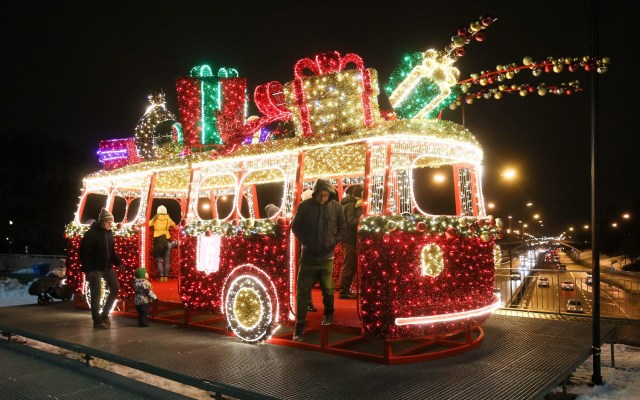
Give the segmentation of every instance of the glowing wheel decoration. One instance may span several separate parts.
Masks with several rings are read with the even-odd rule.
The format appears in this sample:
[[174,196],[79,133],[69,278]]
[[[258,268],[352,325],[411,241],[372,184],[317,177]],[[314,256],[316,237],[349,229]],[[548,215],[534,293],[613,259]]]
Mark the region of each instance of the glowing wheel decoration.
[[244,341],[251,342],[255,342],[265,340],[270,336],[273,330],[274,320],[274,311],[272,305],[272,300],[268,290],[265,286],[258,278],[248,275],[241,275],[232,281],[226,293],[225,302],[225,314],[228,325],[235,335]]
[[[102,313],[107,298],[110,292],[108,288],[104,279],[101,279],[101,283],[100,296],[101,300],[99,306],[99,313]],[[89,289],[89,282],[85,279],[83,287],[83,291],[86,296],[86,300],[90,310],[91,308],[91,292]],[[115,307],[115,302],[114,305]]]

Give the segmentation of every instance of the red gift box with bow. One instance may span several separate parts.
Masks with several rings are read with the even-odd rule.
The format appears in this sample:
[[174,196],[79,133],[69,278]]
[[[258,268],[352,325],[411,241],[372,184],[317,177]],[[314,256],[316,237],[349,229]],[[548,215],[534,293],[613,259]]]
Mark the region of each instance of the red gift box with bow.
[[[316,55],[314,59],[308,58],[299,60],[294,67],[294,80],[285,84],[284,88],[287,104],[287,109],[291,110],[298,134],[305,136],[339,133],[349,133],[355,130],[374,125],[380,118],[377,97],[379,93],[376,70],[364,67],[363,59],[352,52],[343,56],[338,51]],[[346,69],[348,64],[354,64],[356,69]],[[304,76],[304,70],[308,70],[314,75]]]

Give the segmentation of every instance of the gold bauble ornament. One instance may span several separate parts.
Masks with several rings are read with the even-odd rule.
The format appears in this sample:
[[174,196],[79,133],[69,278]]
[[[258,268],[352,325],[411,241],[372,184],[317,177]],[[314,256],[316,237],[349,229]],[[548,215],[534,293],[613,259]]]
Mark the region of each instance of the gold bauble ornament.
[[527,66],[533,64],[533,58],[529,56],[527,56],[523,58],[523,65]]
[[395,221],[391,220],[387,222],[386,227],[388,231],[392,232],[396,230],[397,228],[397,224]]
[[559,73],[563,71],[563,66],[562,64],[558,64],[553,66],[553,70],[555,73]]
[[490,241],[491,239],[491,234],[488,232],[482,232],[480,235],[480,239],[484,242],[486,243]]
[[466,43],[466,39],[462,37],[458,36],[457,36],[453,38],[452,43],[454,47],[458,48],[463,47]]
[[548,89],[544,87],[540,87],[539,89],[538,87],[538,94],[541,96],[543,96],[547,94],[548,90]]

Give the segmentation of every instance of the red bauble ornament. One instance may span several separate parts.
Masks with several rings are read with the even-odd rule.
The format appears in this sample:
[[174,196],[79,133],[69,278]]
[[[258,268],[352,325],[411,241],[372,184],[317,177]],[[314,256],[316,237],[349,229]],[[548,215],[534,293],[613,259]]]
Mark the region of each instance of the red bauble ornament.
[[467,37],[471,34],[467,31],[469,30],[465,27],[460,27],[457,31],[458,36],[465,37]]
[[461,57],[465,55],[466,53],[465,49],[461,47],[460,48],[456,48],[455,53],[456,56]]
[[478,222],[478,226],[483,227],[485,225],[485,221],[482,219],[478,219],[477,224]]
[[187,225],[187,221],[186,219],[182,219],[180,222],[180,225],[184,227],[188,226]]
[[205,232],[205,236],[210,237],[212,234],[213,233],[209,230],[206,230]]
[[416,224],[416,230],[419,232],[424,232],[426,229],[426,224],[423,222],[421,221]]
[[122,222],[121,222],[117,224],[116,227],[118,230],[121,230],[123,226]]
[[571,64],[568,66],[568,70],[571,72],[575,72],[578,68],[579,67],[575,64]]
[[276,224],[280,227],[282,227],[286,225],[287,220],[283,217],[278,217],[276,220]]
[[475,38],[476,41],[480,42],[484,41],[486,37],[486,33],[482,31],[476,33]]
[[445,236],[449,239],[451,239],[455,237],[456,236],[456,232],[455,228],[451,227],[448,227],[445,232]]
[[490,16],[490,15],[486,15],[482,17],[481,16],[481,21],[482,25],[486,27],[490,26],[493,22],[493,17]]

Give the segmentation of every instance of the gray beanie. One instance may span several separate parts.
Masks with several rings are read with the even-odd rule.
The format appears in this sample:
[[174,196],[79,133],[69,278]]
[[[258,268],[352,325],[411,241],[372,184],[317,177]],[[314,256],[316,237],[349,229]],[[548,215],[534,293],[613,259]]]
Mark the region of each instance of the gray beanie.
[[102,208],[98,218],[98,222],[114,222],[114,218],[112,214],[105,208]]
[[267,218],[271,218],[277,214],[280,210],[276,205],[272,204],[267,204],[269,205],[265,206],[265,210]]

